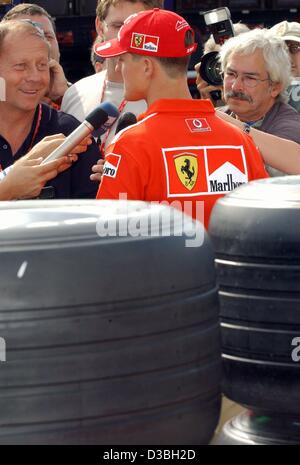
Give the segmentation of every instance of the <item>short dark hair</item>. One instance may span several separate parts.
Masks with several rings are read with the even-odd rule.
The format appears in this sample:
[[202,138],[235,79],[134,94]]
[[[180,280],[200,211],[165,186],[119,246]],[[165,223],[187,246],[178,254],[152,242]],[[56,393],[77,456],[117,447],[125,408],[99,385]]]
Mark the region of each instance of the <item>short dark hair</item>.
[[23,15],[36,16],[43,16],[47,17],[50,21],[52,25],[54,31],[56,34],[56,29],[55,22],[53,18],[45,9],[38,5],[29,3],[25,3],[17,5],[7,12],[2,19],[2,21],[7,21],[14,20],[18,19],[18,17]]
[[[183,57],[154,57],[164,68],[169,77],[176,78],[178,74],[182,74],[187,72],[190,59],[191,55]],[[194,44],[194,36],[191,30],[187,30],[185,34],[184,42],[186,48]]]
[[126,1],[134,4],[140,2],[145,6],[145,9],[162,8],[163,8],[163,0],[98,0],[97,6],[96,9],[96,15],[100,20],[101,21],[105,20],[106,17],[108,13],[108,10],[111,5],[115,6],[119,3]]

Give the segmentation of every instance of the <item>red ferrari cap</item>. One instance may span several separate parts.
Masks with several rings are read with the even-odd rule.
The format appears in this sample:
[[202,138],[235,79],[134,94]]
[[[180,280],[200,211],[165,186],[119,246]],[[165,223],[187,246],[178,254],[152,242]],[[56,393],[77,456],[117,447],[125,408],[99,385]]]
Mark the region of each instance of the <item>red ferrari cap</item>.
[[[187,56],[193,53],[197,46],[193,30],[184,18],[170,11],[156,8],[155,9],[139,12],[128,17],[125,21],[118,34],[117,38],[102,43],[95,47],[95,53],[102,57],[114,57],[128,52],[136,54],[163,57],[182,57]],[[185,43],[185,37],[186,31],[191,31],[194,42],[186,47]]]

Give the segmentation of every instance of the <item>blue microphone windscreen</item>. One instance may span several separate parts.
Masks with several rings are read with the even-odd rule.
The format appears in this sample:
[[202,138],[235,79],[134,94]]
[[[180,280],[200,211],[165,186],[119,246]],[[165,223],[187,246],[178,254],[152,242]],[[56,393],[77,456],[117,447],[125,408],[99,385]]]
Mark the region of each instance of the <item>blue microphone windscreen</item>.
[[115,105],[114,105],[109,102],[104,102],[97,106],[85,119],[87,121],[92,125],[94,129],[96,129],[103,125],[110,117],[113,121],[119,116],[119,112]]

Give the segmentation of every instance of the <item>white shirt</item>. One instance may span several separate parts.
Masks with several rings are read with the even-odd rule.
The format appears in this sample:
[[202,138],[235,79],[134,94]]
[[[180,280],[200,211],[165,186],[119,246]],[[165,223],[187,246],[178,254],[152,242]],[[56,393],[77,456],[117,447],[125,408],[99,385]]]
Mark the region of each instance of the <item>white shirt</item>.
[[[82,122],[89,113],[98,105],[102,102],[108,101],[115,105],[118,109],[123,100],[124,87],[123,83],[119,83],[107,81],[107,71],[104,70],[99,73],[86,77],[80,80],[71,86],[65,93],[62,101],[61,110],[66,113],[70,114]],[[137,116],[146,110],[147,106],[145,100],[140,100],[133,102],[127,102],[121,113],[130,112],[134,113]],[[105,143],[105,147],[110,143],[115,133],[117,122],[115,122],[111,129],[108,137]]]

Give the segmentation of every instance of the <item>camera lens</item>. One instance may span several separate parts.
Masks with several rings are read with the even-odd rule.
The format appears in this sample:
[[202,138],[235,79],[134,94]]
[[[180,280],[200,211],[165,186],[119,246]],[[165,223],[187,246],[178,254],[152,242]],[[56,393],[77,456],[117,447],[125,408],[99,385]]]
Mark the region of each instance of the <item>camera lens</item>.
[[218,52],[210,52],[202,56],[201,63],[199,70],[201,78],[210,84],[216,86],[222,85],[223,81],[221,73],[221,65],[218,58]]

